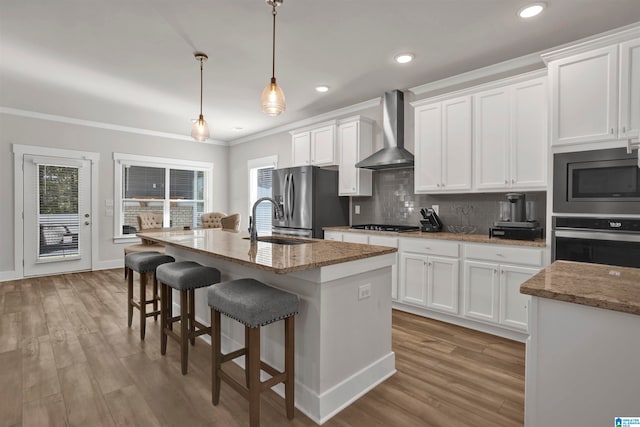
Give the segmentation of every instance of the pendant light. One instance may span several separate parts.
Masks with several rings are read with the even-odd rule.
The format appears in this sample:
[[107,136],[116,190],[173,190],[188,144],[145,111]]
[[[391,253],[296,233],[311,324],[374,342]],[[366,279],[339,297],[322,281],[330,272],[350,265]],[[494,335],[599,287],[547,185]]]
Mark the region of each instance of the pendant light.
[[267,4],[272,7],[273,24],[272,41],[272,76],[269,84],[264,89],[262,93],[261,100],[262,111],[266,114],[272,116],[277,116],[286,110],[286,103],[284,94],[281,88],[277,85],[275,75],[275,29],[277,10],[276,12],[276,7],[282,4],[284,0],[266,0]]
[[207,123],[204,119],[202,112],[203,98],[203,62],[209,58],[206,54],[200,52],[196,52],[194,56],[200,63],[200,114],[197,120],[193,125],[191,135],[195,140],[202,142],[206,141],[209,138],[210,134],[209,128]]

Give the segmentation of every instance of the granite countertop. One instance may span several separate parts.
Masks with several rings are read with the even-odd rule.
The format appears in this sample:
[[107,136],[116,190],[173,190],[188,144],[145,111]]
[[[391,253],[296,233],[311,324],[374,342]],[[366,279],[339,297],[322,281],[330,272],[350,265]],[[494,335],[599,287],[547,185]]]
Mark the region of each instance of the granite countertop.
[[520,290],[524,294],[551,299],[617,311],[640,315],[640,268],[632,268],[567,261],[556,261],[549,266],[522,284]]
[[312,269],[396,252],[396,248],[312,239],[301,239],[279,236],[287,239],[304,241],[309,243],[293,245],[286,245],[258,242],[252,245],[248,239],[248,234],[218,229],[196,229],[194,230],[166,230],[150,232],[143,232],[136,234],[141,238],[166,245],[184,249],[233,262],[247,266],[280,274]]
[[546,239],[526,240],[517,240],[496,238],[492,238],[485,234],[469,234],[445,232],[423,232],[419,231],[405,232],[395,232],[366,230],[352,229],[347,226],[341,226],[339,227],[323,227],[325,231],[349,232],[356,233],[374,234],[389,235],[399,237],[426,238],[430,239],[451,240],[472,243],[483,243],[535,247],[546,247]]

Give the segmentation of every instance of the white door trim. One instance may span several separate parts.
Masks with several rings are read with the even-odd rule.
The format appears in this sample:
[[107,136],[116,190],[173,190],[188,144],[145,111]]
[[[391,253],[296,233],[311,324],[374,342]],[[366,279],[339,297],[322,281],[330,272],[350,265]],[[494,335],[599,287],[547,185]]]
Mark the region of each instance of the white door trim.
[[92,270],[98,260],[98,252],[97,248],[99,235],[98,200],[98,169],[100,154],[95,152],[88,152],[30,145],[12,144],[14,156],[14,270],[16,278],[24,278],[23,253],[24,253],[23,230],[24,225],[23,214],[24,199],[23,195],[24,187],[23,167],[24,155],[48,156],[90,160],[92,165],[91,170],[91,241],[91,264]]

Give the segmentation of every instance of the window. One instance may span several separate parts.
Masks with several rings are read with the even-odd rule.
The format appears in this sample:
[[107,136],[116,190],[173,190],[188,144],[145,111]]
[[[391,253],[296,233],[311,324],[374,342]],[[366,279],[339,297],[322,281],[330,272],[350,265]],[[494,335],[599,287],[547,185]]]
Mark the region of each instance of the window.
[[[271,156],[248,161],[249,177],[249,215],[253,214],[251,210],[255,201],[262,197],[272,197],[272,170],[277,166],[277,156]],[[256,209],[256,228],[259,233],[271,233],[273,205],[268,203],[261,203]]]
[[114,153],[115,167],[115,207],[114,236],[119,237],[133,237],[138,230],[137,216],[142,213],[153,213],[162,215],[164,227],[201,227],[201,214],[209,210],[212,165],[209,163],[147,157]]

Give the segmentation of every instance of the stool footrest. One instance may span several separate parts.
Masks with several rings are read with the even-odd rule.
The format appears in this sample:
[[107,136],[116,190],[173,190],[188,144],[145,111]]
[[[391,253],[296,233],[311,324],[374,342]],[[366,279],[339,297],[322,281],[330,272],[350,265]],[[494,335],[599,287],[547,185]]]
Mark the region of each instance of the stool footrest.
[[161,315],[160,310],[155,310],[157,311],[153,311],[145,313],[145,317],[152,317],[157,315]]
[[219,373],[219,378],[229,385],[246,399],[249,400],[249,390],[242,384],[237,381],[220,368]]
[[279,371],[270,365],[265,362],[264,363],[261,359],[260,364],[260,369],[263,370],[273,377],[278,375],[282,373],[283,372]]
[[224,363],[234,359],[238,357],[243,356],[246,354],[246,348],[242,348],[226,354],[223,354],[221,358],[221,363]]
[[262,391],[267,390],[277,384],[282,383],[286,380],[287,375],[284,373],[278,373],[280,374],[274,376],[271,378],[260,383],[261,392]]

